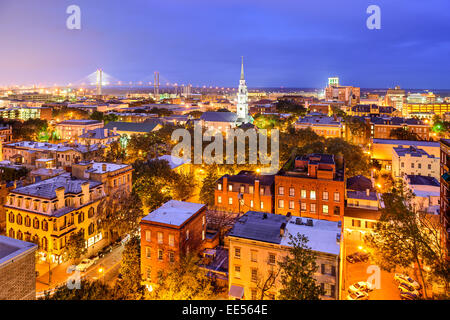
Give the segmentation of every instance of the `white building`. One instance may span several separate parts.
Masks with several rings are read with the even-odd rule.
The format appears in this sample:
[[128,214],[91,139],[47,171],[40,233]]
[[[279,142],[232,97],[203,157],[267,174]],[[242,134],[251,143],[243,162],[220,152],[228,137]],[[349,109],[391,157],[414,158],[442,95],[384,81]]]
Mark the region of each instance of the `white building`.
[[399,178],[405,175],[415,175],[433,177],[439,180],[440,174],[440,167],[439,158],[429,154],[425,150],[412,146],[405,148],[401,146],[393,148],[392,159],[392,174],[394,178]]
[[412,204],[415,210],[429,212],[427,213],[439,215],[440,199],[440,184],[436,178],[432,177],[422,176],[406,175],[404,179],[407,189],[412,191],[415,196],[412,200]]

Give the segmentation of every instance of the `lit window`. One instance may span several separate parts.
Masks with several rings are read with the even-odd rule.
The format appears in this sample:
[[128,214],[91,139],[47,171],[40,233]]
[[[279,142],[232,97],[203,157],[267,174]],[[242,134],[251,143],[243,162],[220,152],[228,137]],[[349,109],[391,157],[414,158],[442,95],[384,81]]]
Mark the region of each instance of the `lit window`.
[[316,204],[312,203],[310,205],[310,212],[316,212]]
[[218,184],[218,190],[221,191],[222,189],[222,184]]
[[172,246],[173,248],[174,244],[174,235],[170,234],[169,235],[169,246]]
[[163,250],[159,249],[158,252],[158,260],[162,261],[163,259]]
[[228,202],[230,205],[233,204],[233,200],[232,197],[229,197],[228,201],[229,200]]
[[278,194],[280,195],[284,195],[284,187],[283,186],[279,186],[278,190]]
[[234,249],[235,255],[233,256],[237,259],[240,259],[241,257],[241,249],[236,247],[235,246],[235,251]]
[[307,210],[307,206],[306,203],[302,202],[301,205],[301,211],[306,211]]
[[147,230],[145,232],[145,238],[147,242],[150,242],[151,240],[151,231]]
[[162,232],[158,232],[157,235],[158,244],[162,244],[163,242],[163,234]]
[[278,202],[278,207],[280,208],[284,208],[284,200],[283,199],[279,199]]
[[294,209],[294,202],[295,201],[291,200],[289,202],[289,209]]
[[289,196],[294,197],[295,195],[295,189],[292,187],[290,187],[289,190]]
[[328,193],[329,192],[325,191],[323,193],[323,200],[328,200]]
[[146,247],[146,258],[151,258],[151,248],[150,247]]
[[235,278],[239,279],[240,277],[240,270],[241,272],[240,266],[235,266]]
[[340,193],[339,192],[335,192],[334,195],[334,201],[339,202],[340,200]]
[[218,196],[217,201],[220,205],[222,202],[222,197],[220,196]]
[[310,199],[315,200],[316,198],[316,191],[312,190],[310,192]]
[[323,210],[323,214],[328,214],[328,205],[323,205],[322,212]]
[[302,199],[306,199],[307,195],[307,191],[305,190],[301,190],[301,197]]

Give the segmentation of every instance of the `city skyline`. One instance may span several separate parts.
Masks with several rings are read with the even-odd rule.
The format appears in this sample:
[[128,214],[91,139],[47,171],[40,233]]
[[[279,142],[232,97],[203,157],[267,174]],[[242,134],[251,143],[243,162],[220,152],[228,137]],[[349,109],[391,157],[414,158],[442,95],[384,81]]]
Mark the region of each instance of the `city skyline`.
[[[248,87],[324,88],[328,77],[339,76],[343,85],[358,85],[364,88],[387,88],[399,85],[403,88],[420,89],[450,89],[450,83],[445,75],[450,69],[445,59],[450,51],[450,42],[446,39],[450,26],[444,15],[450,5],[441,0],[405,4],[376,1],[381,10],[381,30],[369,30],[366,26],[368,2],[354,3],[347,1],[337,3],[326,0],[315,3],[300,3],[286,1],[276,7],[269,1],[247,1],[243,4],[233,1],[214,3],[205,1],[156,3],[145,1],[131,1],[125,9],[119,2],[98,1],[94,4],[84,1],[76,1],[81,10],[81,30],[70,30],[66,27],[68,1],[60,1],[56,5],[50,1],[39,2],[23,1],[19,4],[8,0],[0,4],[0,14],[4,27],[0,31],[4,43],[13,43],[0,53],[0,85],[66,84],[76,83],[100,67],[122,82],[153,82],[153,72],[160,72],[162,87],[166,82],[197,86],[237,87],[241,56],[245,56]],[[419,15],[422,21],[421,25],[414,23]]]

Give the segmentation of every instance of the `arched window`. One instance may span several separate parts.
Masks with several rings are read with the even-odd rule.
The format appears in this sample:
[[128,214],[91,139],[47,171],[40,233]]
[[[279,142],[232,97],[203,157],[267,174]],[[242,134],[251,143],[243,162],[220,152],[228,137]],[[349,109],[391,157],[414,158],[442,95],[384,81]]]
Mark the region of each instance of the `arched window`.
[[88,235],[90,235],[94,233],[94,225],[92,222],[89,226],[88,231]]
[[28,232],[26,232],[25,235],[24,240],[28,242],[32,241],[31,240],[31,234]]
[[18,214],[16,218],[16,222],[18,225],[22,225],[23,221],[21,214]]
[[41,248],[46,251],[48,250],[48,241],[46,237],[44,236],[42,239],[41,244]]
[[33,221],[33,228],[35,229],[39,229],[40,223],[38,218],[36,216]]
[[42,228],[44,231],[48,231],[48,224],[47,220],[43,220],[42,223]]
[[26,216],[25,219],[25,225],[26,227],[30,227],[31,225],[31,220],[29,216]]
[[22,240],[23,240],[23,233],[19,230],[17,233],[17,239]]
[[79,211],[78,218],[78,223],[82,223],[84,220],[84,213],[82,210],[80,213]]
[[88,212],[88,218],[92,218],[94,215],[94,209],[95,208],[91,207]]
[[11,238],[15,238],[15,233],[13,229],[10,229],[9,232],[9,237]]
[[40,244],[39,237],[36,235],[35,234],[32,238],[32,242],[38,245],[39,246]]
[[11,211],[9,214],[9,221],[10,223],[14,223],[14,215]]

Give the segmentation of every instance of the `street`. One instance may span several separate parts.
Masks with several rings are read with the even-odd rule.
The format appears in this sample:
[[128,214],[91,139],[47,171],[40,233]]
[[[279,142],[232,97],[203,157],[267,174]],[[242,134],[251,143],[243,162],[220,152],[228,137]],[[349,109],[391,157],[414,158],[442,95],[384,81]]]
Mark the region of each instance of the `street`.
[[[113,285],[119,273],[120,264],[124,247],[125,246],[119,245],[108,254],[96,261],[96,263],[89,267],[86,272],[81,272],[80,277],[84,279],[93,280],[99,279],[110,285]],[[41,270],[45,270],[49,267],[45,263],[39,266],[37,264],[37,269],[40,273],[36,280],[36,287],[37,297],[42,296],[44,291],[50,290],[66,283],[68,278],[74,274],[67,271],[71,264],[68,261],[54,267],[51,271],[51,285],[48,284],[49,277],[48,270],[44,273],[41,273]]]

